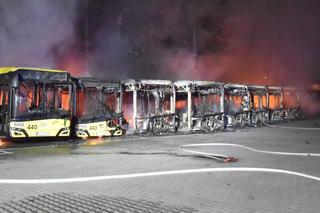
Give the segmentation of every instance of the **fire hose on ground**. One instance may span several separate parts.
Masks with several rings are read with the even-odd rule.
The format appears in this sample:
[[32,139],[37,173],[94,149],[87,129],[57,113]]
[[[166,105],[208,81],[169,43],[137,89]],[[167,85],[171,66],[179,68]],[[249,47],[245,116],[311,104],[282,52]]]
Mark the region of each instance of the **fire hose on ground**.
[[186,147],[191,147],[208,146],[215,146],[218,144],[214,143],[210,144],[206,143],[202,144],[191,144],[180,146],[179,149],[181,151],[186,152],[200,156],[213,159],[219,162],[228,163],[237,161],[237,159],[235,157],[218,154],[205,152],[190,150],[191,149],[186,149]]
[[200,143],[196,144],[189,144],[178,147],[180,151],[187,152],[196,155],[213,159],[219,161],[219,162],[228,163],[237,161],[238,159],[232,156],[228,156],[219,154],[212,153],[199,151],[195,151],[186,148],[191,148],[210,146],[223,146],[236,147],[248,150],[254,152],[266,154],[280,155],[301,156],[316,157],[320,157],[320,153],[303,153],[289,152],[269,151],[261,150],[242,145],[229,143]]

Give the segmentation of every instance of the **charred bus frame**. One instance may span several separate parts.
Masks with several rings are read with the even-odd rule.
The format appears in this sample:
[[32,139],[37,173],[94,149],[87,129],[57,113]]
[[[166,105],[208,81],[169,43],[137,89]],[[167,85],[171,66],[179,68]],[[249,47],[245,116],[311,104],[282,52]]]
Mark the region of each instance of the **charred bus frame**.
[[204,131],[211,131],[219,129],[223,127],[223,119],[224,107],[223,103],[224,95],[224,88],[222,83],[207,81],[175,81],[174,86],[175,105],[176,112],[179,116],[180,120],[180,131],[195,131],[199,130]]
[[[173,87],[171,82],[166,80],[141,80],[137,81],[133,80],[128,80],[124,82],[125,93],[124,103],[128,105],[132,105],[131,122],[131,128],[132,132],[137,133],[142,133],[163,134],[167,132],[175,132],[177,128],[178,123],[177,122],[176,115],[174,112],[174,104],[173,106],[174,96]],[[129,108],[126,105],[125,108]]]
[[268,91],[266,86],[258,85],[248,85],[248,89],[250,94],[251,106],[251,112],[250,116],[251,124],[254,126],[260,125],[264,123],[269,121],[268,99]]
[[250,115],[251,117],[251,109],[250,94],[247,85],[229,83],[224,85],[224,103],[225,123],[225,127],[236,127],[238,126],[243,127],[251,124]]
[[268,103],[269,117],[269,121],[272,122],[276,122],[283,121],[284,119],[283,99],[283,94],[282,87],[272,86],[267,86],[268,94]]

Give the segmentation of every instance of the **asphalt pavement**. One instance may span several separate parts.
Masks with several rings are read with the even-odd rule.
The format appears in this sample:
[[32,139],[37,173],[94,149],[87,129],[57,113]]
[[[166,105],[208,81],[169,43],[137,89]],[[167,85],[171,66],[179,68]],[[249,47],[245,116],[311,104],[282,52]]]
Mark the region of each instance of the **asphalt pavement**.
[[[223,132],[160,136],[127,136],[119,138],[101,138],[84,141],[78,140],[58,142],[46,142],[10,144],[3,142],[0,147],[0,212],[229,212],[318,212],[320,208],[320,128],[320,119],[282,123],[272,127],[248,128]],[[224,163],[198,153],[207,153],[237,158],[236,162]],[[187,148],[193,152],[182,151],[179,147],[191,144],[203,144]]]

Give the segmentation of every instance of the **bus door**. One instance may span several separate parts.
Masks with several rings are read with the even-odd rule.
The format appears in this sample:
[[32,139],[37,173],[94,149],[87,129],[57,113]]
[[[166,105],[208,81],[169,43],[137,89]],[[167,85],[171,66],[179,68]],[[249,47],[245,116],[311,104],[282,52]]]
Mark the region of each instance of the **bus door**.
[[1,136],[5,136],[8,131],[7,127],[9,126],[7,124],[6,126],[8,111],[8,87],[3,85],[0,85],[0,134]]

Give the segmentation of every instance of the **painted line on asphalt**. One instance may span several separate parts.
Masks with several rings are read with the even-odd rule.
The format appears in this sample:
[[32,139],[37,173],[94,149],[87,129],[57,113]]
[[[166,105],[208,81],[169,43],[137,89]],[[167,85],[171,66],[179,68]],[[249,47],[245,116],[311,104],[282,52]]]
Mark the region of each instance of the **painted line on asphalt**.
[[225,146],[238,147],[254,152],[267,154],[282,155],[301,156],[307,156],[320,157],[320,153],[301,153],[289,152],[269,151],[262,150],[256,149],[246,146],[237,144],[227,143],[200,143],[198,144],[189,144],[181,146],[179,148],[180,151],[188,152],[194,154],[198,154],[208,156],[214,155],[215,156],[220,156],[224,157],[226,156],[222,155],[210,153],[195,151],[187,149],[184,148],[186,147],[192,147],[211,146]]
[[3,155],[9,155],[14,153],[3,150],[0,150],[0,156]]
[[309,127],[311,128],[299,127],[292,127],[284,126],[276,125],[272,125],[265,123],[263,123],[265,126],[273,128],[289,129],[292,130],[300,130],[315,131],[320,131],[320,128],[315,128]]
[[136,178],[150,177],[171,175],[188,174],[192,174],[212,172],[254,172],[273,173],[284,174],[296,176],[317,181],[320,181],[320,177],[315,176],[293,171],[279,169],[267,168],[242,167],[229,167],[227,168],[209,168],[191,169],[181,170],[163,171],[155,172],[139,173],[116,175],[101,176],[87,177],[67,178],[53,179],[0,179],[0,184],[44,184],[63,183],[86,182],[90,181],[109,180],[114,180]]

